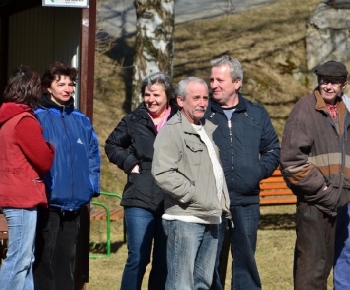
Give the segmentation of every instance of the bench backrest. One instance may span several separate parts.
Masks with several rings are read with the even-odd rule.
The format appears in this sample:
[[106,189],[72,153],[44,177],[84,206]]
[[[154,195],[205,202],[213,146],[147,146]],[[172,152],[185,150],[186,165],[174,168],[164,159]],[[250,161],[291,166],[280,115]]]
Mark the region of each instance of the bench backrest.
[[8,239],[8,230],[7,221],[3,213],[0,213],[0,240],[7,239]]
[[287,186],[279,169],[277,168],[270,178],[265,179],[260,182],[260,205],[276,205],[291,204],[295,204],[297,200],[295,194],[294,196],[292,192]]

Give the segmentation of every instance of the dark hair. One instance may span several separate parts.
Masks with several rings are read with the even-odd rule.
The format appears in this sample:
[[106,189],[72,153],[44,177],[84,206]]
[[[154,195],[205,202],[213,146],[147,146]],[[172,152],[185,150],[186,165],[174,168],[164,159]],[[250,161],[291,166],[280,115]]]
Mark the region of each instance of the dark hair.
[[47,89],[50,88],[53,81],[62,76],[66,76],[69,77],[74,84],[75,85],[78,73],[78,71],[76,68],[69,66],[62,62],[55,62],[54,64],[50,65],[48,69],[46,70],[45,71],[41,79],[42,89],[42,93],[45,94],[48,92]]
[[29,106],[34,109],[41,99],[41,87],[40,76],[35,70],[28,66],[21,65],[15,69],[12,74],[4,91],[4,97],[3,102],[11,102],[24,104]]
[[155,84],[159,84],[163,85],[168,102],[170,103],[175,100],[175,90],[171,82],[171,81],[170,77],[166,74],[160,72],[156,72],[156,73],[151,74],[144,78],[141,88],[141,94],[143,98],[144,96],[146,87],[149,87]]

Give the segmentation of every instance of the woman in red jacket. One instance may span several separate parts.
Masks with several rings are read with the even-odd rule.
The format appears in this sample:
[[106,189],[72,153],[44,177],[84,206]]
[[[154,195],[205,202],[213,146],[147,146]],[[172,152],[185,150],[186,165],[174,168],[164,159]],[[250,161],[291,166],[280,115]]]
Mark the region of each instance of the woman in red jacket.
[[0,108],[0,206],[7,220],[9,231],[9,241],[7,254],[0,271],[1,289],[13,289],[17,290],[28,289],[34,289],[32,271],[32,264],[34,260],[34,242],[37,217],[37,206],[47,206],[47,200],[44,186],[41,176],[51,168],[54,155],[54,147],[49,143],[45,141],[42,135],[42,128],[34,116],[33,109],[41,99],[41,89],[40,76],[32,68],[25,66],[20,66],[13,73],[4,92],[3,104]]

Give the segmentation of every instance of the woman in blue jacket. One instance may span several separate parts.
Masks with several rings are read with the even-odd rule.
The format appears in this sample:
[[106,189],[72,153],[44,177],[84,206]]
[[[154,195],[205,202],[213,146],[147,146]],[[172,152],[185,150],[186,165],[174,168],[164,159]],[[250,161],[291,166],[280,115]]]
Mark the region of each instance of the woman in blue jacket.
[[49,206],[48,210],[38,210],[38,220],[36,234],[34,274],[35,290],[61,289],[74,290],[74,276],[76,244],[80,223],[80,209],[91,201],[91,197],[99,195],[100,157],[98,140],[90,121],[86,115],[75,109],[73,96],[78,72],[74,67],[68,66],[61,62],[56,62],[45,71],[42,77],[42,86],[43,98],[39,106],[35,111],[36,116],[43,128],[43,136],[56,147],[56,154],[52,168],[44,177]]
[[148,289],[164,290],[167,272],[166,261],[166,240],[162,224],[162,215],[164,211],[164,193],[156,184],[151,172],[153,156],[153,144],[158,132],[169,118],[176,113],[177,109],[174,103],[175,97],[175,92],[171,83],[170,77],[162,73],[154,73],[144,79],[141,89],[141,93],[144,101],[132,112],[125,116],[106,140],[105,150],[110,162],[114,163],[128,175],[128,181],[125,187],[121,204],[125,209],[125,216],[128,239],[128,256],[124,270],[121,285],[121,290],[136,290],[141,289],[142,280],[148,263],[150,259],[153,241],[154,246],[153,250],[152,267],[149,277]]

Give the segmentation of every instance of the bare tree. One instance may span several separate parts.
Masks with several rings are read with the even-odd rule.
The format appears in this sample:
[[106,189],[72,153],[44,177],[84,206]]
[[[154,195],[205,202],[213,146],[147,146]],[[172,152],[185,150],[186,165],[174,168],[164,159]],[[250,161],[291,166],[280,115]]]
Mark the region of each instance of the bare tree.
[[136,9],[137,19],[137,32],[134,50],[134,63],[133,86],[133,91],[131,109],[134,109],[143,101],[140,93],[141,83],[144,77],[153,72],[161,71],[172,76],[174,47],[174,42],[173,38],[175,17],[174,0],[136,0],[134,3]]

